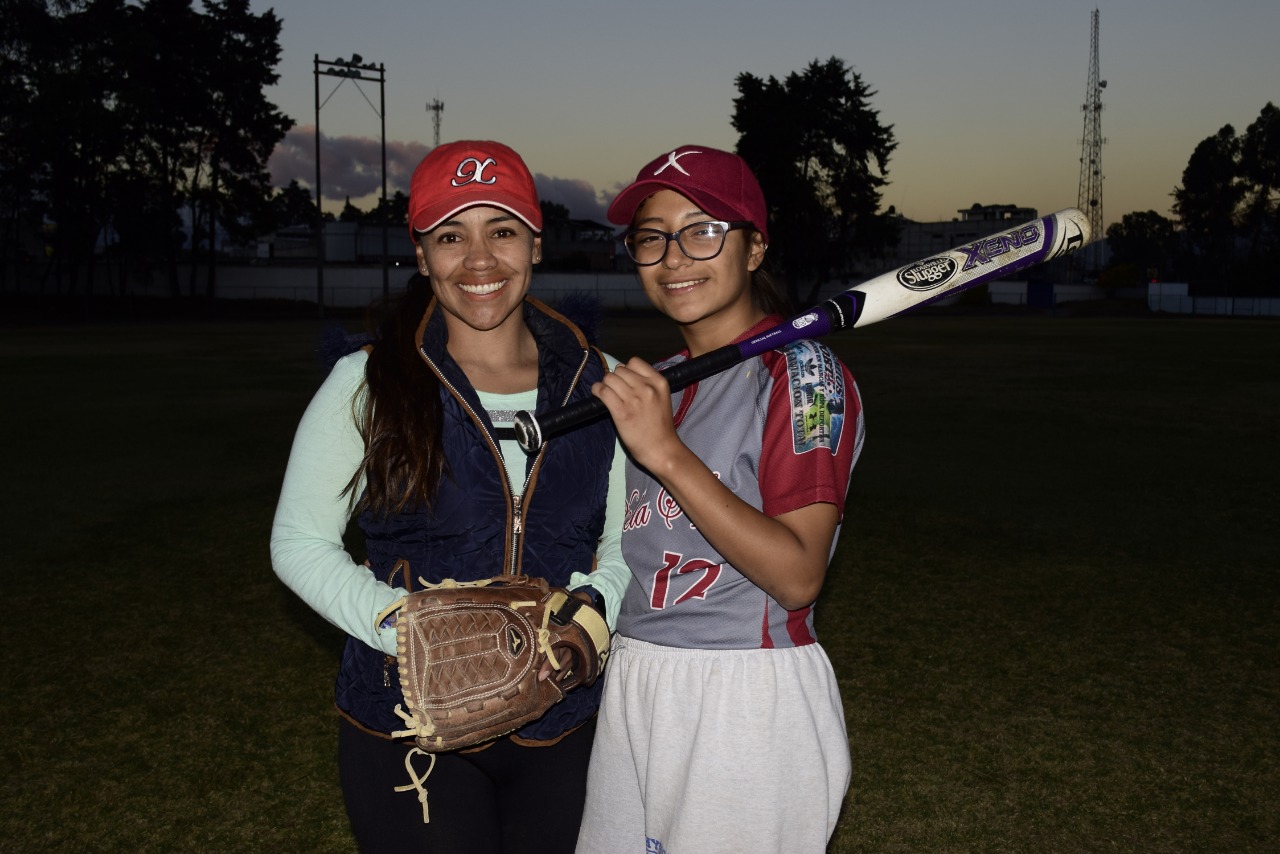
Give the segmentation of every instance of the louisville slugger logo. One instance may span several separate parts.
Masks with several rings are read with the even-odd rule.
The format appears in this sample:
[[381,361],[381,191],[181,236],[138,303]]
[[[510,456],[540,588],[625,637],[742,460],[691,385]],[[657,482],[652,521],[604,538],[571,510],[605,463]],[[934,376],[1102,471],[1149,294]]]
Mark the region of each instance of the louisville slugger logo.
[[975,267],[989,263],[994,259],[1009,252],[1028,247],[1036,248],[1044,235],[1038,220],[1012,231],[982,240],[968,246],[960,247],[958,251],[965,253],[966,257],[962,270],[967,271]]
[[897,279],[904,287],[919,291],[931,290],[942,285],[954,276],[958,269],[957,261],[948,257],[936,257],[916,262],[898,272]]

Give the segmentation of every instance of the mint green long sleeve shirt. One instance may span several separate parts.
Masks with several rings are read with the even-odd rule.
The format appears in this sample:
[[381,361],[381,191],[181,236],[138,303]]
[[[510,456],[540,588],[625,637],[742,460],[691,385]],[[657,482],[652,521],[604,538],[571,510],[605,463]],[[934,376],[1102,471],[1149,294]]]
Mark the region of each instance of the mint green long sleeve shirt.
[[[354,419],[353,402],[361,392],[367,356],[360,350],[338,361],[306,409],[296,432],[273,523],[270,544],[273,568],[282,581],[320,615],[347,634],[390,655],[396,654],[396,637],[393,631],[377,631],[376,615],[407,592],[379,581],[370,569],[354,561],[341,540],[351,516],[351,501],[342,491],[358,467],[365,450]],[[590,584],[605,598],[607,623],[612,631],[631,573],[622,556],[620,543],[625,506],[625,455],[618,444],[610,472],[604,531],[597,552],[597,565],[591,574],[573,573],[569,587],[575,588]],[[535,409],[536,389],[510,396],[478,392],[482,404],[493,413]],[[515,440],[500,443],[510,482],[518,486],[524,482],[525,455]],[[610,369],[617,362],[609,358]]]

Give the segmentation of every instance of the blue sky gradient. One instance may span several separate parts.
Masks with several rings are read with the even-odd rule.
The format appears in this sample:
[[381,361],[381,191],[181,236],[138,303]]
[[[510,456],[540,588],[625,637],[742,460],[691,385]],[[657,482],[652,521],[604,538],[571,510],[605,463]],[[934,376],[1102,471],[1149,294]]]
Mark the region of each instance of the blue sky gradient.
[[[313,55],[329,61],[359,53],[365,61],[385,64],[390,191],[407,188],[407,175],[434,138],[428,101],[443,101],[441,140],[493,137],[517,149],[535,172],[542,197],[567,204],[576,216],[602,219],[606,203],[651,157],[683,143],[732,148],[737,140],[730,123],[738,73],[782,77],[814,61],[838,55],[876,91],[872,104],[899,141],[889,166],[884,202],[917,221],[949,219],[972,204],[1022,204],[1044,213],[1077,204],[1092,9],[1100,8],[1100,68],[1106,87],[1102,120],[1105,221],[1148,208],[1169,216],[1173,191],[1196,144],[1229,123],[1242,133],[1268,101],[1280,103],[1280,2],[1253,0],[1030,4],[994,0],[973,4],[918,0],[871,4],[810,0],[765,4],[753,0],[608,4],[563,0],[518,4],[480,0],[465,3],[341,2],[337,0],[254,0],[256,13],[272,8],[283,18],[281,80],[268,94],[299,126],[272,166],[278,179],[312,184],[315,113]],[[380,189],[377,112],[351,83],[321,77],[322,180],[329,209],[349,195],[362,208]],[[364,83],[363,94],[377,106],[378,84]]]

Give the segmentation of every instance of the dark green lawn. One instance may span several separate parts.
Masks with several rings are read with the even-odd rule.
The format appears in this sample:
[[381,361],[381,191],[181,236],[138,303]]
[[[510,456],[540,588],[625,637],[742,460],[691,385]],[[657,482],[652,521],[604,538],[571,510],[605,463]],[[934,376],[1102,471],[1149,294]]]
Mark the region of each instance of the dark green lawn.
[[[1272,851],[1280,848],[1280,451],[1280,323],[1213,319],[912,316],[829,339],[860,379],[869,438],[852,486],[844,529],[819,610],[819,631],[843,685],[855,775],[832,851]],[[331,687],[341,639],[276,581],[266,553],[270,519],[295,424],[318,381],[319,320],[0,328],[6,406],[3,529],[10,556],[3,582],[3,774],[0,851],[353,851],[337,789]],[[676,341],[660,320],[607,318],[603,344],[615,355],[662,356]]]

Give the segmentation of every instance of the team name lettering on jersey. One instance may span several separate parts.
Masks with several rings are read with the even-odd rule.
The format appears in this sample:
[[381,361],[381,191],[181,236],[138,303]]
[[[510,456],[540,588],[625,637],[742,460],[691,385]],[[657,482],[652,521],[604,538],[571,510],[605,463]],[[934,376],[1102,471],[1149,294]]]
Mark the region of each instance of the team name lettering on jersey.
[[[661,517],[667,530],[673,530],[675,521],[684,515],[681,506],[662,488],[652,510],[647,498],[647,493],[643,495],[637,490],[633,489],[627,498],[623,528],[624,532],[645,527],[649,524],[654,508]],[[720,480],[720,472],[712,471],[715,477]],[[689,528],[696,530],[696,526],[690,521]]]
[[659,493],[658,497],[655,503],[657,512],[663,519],[665,525],[668,530],[673,529],[673,521],[683,516],[683,511],[675,500],[667,493],[665,489],[661,489]]
[[641,493],[637,490],[632,490],[627,499],[623,528],[623,532],[644,527],[648,525],[651,515],[650,506],[647,501],[642,500]]

